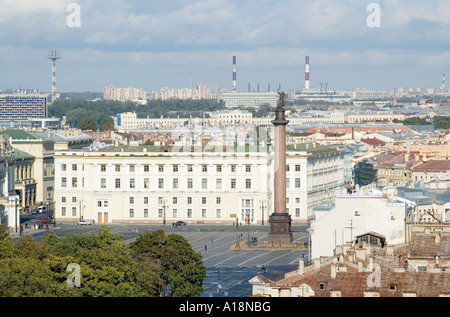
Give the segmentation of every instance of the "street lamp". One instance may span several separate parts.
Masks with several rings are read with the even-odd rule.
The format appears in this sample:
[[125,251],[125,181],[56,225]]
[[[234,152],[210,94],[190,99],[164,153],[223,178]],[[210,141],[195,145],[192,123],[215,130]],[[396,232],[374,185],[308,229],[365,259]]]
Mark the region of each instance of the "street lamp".
[[163,223],[165,226],[166,222],[166,208],[167,208],[166,204],[167,200],[165,198],[163,201]]
[[265,201],[264,200],[260,200],[261,216],[262,222],[262,226],[264,226],[264,211],[265,207],[264,205]]

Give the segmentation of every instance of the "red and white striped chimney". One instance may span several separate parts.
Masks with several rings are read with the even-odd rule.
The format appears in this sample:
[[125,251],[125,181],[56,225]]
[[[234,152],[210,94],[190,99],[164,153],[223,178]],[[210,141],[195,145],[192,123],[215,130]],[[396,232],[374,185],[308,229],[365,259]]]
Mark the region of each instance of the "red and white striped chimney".
[[233,91],[236,91],[236,56],[233,56]]
[[309,75],[310,71],[309,64],[309,56],[306,56],[305,61],[305,89],[309,89],[310,87],[310,80]]

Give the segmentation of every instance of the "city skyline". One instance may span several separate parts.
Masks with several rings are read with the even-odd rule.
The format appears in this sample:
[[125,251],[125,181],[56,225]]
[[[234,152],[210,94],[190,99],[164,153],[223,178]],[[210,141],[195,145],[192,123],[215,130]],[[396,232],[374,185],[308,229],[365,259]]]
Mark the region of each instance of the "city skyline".
[[330,89],[351,89],[357,87],[382,90],[391,90],[397,87],[441,87],[442,73],[450,73],[450,54],[446,51],[449,39],[449,23],[445,14],[450,11],[450,3],[440,0],[424,3],[418,0],[374,1],[355,2],[350,0],[338,1],[325,0],[309,1],[288,0],[278,1],[249,1],[200,0],[160,2],[126,1],[122,0],[94,2],[85,0],[17,1],[1,0],[0,27],[4,30],[0,47],[0,66],[3,70],[0,82],[0,89],[16,89],[20,87],[51,92],[51,64],[47,57],[52,50],[62,57],[57,63],[57,92],[102,91],[105,85],[140,87],[147,91],[158,90],[164,87],[179,88],[205,82],[213,88],[232,88],[232,56],[237,56],[237,91],[246,92],[249,83],[255,91],[258,84],[265,90],[269,83],[273,90],[280,86],[284,90],[304,88],[304,56],[310,56],[311,87],[320,88],[321,83],[327,83]]

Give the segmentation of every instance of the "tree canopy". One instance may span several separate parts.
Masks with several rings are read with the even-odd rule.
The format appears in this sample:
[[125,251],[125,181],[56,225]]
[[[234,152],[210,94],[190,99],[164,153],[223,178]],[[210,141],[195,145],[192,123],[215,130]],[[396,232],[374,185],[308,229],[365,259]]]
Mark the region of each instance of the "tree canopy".
[[[101,227],[98,234],[67,234],[63,237],[59,237],[53,232],[47,234],[38,242],[29,235],[22,236],[14,243],[3,225],[0,225],[0,297],[113,297],[200,296],[203,287],[202,282],[206,275],[206,269],[202,262],[200,254],[196,253],[184,238],[176,234],[166,236],[163,230],[141,234],[134,243],[128,244],[123,241],[121,236],[112,234],[106,226]],[[79,277],[79,284],[69,284],[75,271]],[[71,269],[77,267],[78,271]]]
[[136,112],[138,117],[143,117],[160,118],[161,116],[187,118],[192,114],[201,115],[205,112],[209,112],[218,110],[225,109],[223,101],[218,102],[214,100],[188,100],[174,99],[162,101],[163,100],[147,100],[147,103],[142,105],[131,101],[99,100],[78,100],[58,99],[49,106],[49,114],[54,117],[61,118],[65,117],[68,124],[72,127],[78,127],[81,119],[90,118],[101,129],[101,122],[105,123],[105,119],[112,120],[110,119],[120,113],[129,112]]

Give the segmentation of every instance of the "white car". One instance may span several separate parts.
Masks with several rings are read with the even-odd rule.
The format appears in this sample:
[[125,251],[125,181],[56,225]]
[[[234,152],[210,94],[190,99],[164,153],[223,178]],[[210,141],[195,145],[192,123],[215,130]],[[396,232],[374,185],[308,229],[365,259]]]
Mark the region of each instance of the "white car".
[[78,220],[78,225],[91,225],[91,222],[83,220],[79,221]]

